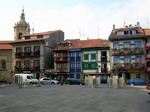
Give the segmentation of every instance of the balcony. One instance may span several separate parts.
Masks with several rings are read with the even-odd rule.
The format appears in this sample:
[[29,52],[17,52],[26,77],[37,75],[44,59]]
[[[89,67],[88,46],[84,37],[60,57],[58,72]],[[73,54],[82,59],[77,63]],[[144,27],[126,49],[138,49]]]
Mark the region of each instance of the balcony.
[[146,43],[146,48],[150,48],[150,43]]
[[54,61],[57,62],[68,62],[68,58],[64,57],[65,58],[55,58]]
[[32,56],[35,57],[40,57],[40,51],[34,51]]
[[24,56],[23,57],[23,52],[16,52],[15,54],[16,58],[23,58]]
[[150,72],[150,67],[147,67],[146,71],[149,72]]
[[137,70],[135,71],[139,70],[137,71],[143,71],[145,68],[145,64],[141,62],[132,62],[134,63],[129,62],[127,63],[115,63],[113,64],[113,68],[115,71],[126,70],[124,71],[133,70]]
[[150,59],[150,54],[147,54],[146,57],[146,59]]
[[23,71],[31,71],[32,70],[30,66],[25,65],[23,68]]
[[105,57],[101,57],[101,62],[107,62],[107,57],[103,56]]
[[101,71],[101,73],[108,73],[108,72],[107,68],[102,68]]
[[27,52],[24,52],[24,58],[28,58],[32,56],[31,54],[33,53],[30,51]]
[[32,68],[33,72],[40,72],[40,66],[33,66],[33,70]]
[[134,47],[132,48],[123,48],[117,49],[113,49],[113,56],[117,56],[128,55],[143,55],[144,53],[144,48],[142,47]]
[[18,73],[22,73],[23,71],[22,67],[18,66],[15,66],[15,72]]

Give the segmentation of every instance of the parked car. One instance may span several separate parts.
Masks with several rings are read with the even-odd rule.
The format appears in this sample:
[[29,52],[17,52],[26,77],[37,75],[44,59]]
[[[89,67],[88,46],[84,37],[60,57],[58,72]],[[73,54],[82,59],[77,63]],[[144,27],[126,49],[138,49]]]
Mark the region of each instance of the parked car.
[[41,78],[40,81],[41,84],[53,84],[51,85],[59,84],[59,81],[57,80],[51,80],[51,78],[47,77],[43,77],[45,78]]
[[143,79],[139,78],[135,78],[135,79],[128,80],[127,83],[127,84],[132,86],[135,85],[147,85],[145,84],[150,83],[150,81],[146,81]]
[[15,74],[14,77],[14,83],[18,83],[29,84],[37,84],[38,82],[38,78],[37,80],[33,74],[29,74],[21,73],[19,74]]
[[0,84],[7,84],[7,81],[5,80],[0,80]]
[[74,78],[70,78],[66,80],[66,83],[70,85],[74,85],[72,84],[79,85],[85,85],[84,81],[79,80]]

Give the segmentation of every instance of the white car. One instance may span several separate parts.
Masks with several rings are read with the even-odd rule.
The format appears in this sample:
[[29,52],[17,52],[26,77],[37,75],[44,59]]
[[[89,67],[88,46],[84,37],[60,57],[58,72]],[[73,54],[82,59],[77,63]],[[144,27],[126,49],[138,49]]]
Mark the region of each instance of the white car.
[[50,78],[46,77],[42,78],[40,80],[41,85],[42,84],[53,84],[51,85],[59,84],[59,81],[55,80],[51,80]]

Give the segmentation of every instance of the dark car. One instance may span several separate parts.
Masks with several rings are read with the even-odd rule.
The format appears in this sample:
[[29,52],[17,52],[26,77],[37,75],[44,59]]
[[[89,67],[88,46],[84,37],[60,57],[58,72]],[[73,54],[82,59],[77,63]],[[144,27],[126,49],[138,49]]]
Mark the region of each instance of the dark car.
[[135,78],[135,79],[128,80],[127,83],[127,84],[132,86],[135,85],[147,85],[145,84],[150,83],[150,81],[146,81],[143,79],[139,78]]
[[79,79],[70,78],[66,80],[66,83],[70,85],[84,85],[85,84],[84,81],[78,80]]

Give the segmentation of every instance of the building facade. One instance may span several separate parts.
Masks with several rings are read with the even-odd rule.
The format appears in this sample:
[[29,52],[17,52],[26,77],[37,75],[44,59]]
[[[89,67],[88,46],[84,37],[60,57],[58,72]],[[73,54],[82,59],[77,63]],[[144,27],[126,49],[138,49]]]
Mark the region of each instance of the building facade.
[[[58,45],[54,50],[54,61],[54,67],[56,71],[56,74],[65,74],[60,76],[63,76],[61,77],[70,78],[83,79],[88,75],[100,76],[101,74],[101,77],[108,75],[110,76],[110,69],[109,50],[109,41],[107,40],[99,39],[83,40],[76,39],[72,40],[67,40],[63,42],[58,43]],[[58,53],[60,53],[66,56],[64,58],[60,58],[63,57]],[[58,69],[59,68],[63,69],[62,70],[62,71]],[[66,72],[63,71],[67,70],[66,71]],[[68,58],[65,58],[66,57]]]
[[124,76],[126,80],[136,78],[142,78],[147,80],[148,78],[146,73],[145,72],[145,37],[146,39],[145,29],[142,29],[139,24],[139,22],[134,26],[126,26],[126,28],[120,28],[116,29],[114,28],[111,33],[109,37],[109,39],[112,43],[112,58],[113,68],[112,73],[113,71],[114,75],[120,77]]
[[12,42],[10,41],[0,41],[0,81],[6,81],[8,83],[12,83],[12,79],[11,81],[12,77],[13,74],[12,73],[12,65],[11,67],[12,63],[12,51],[13,47],[7,43]]
[[30,33],[30,29],[29,24],[25,21],[25,17],[24,10],[21,15],[20,19],[14,27],[15,41],[14,41],[10,43],[13,47],[13,52],[12,56],[13,60],[12,65],[14,74],[15,73],[33,73],[36,77],[38,79],[44,76],[46,70],[49,69],[53,69],[53,47],[54,49],[57,45],[57,41],[58,42],[64,41],[64,32],[60,30],[49,31],[45,32],[29,34]]
[[84,44],[88,47],[84,47],[80,50],[82,50],[82,69],[83,75],[93,76],[93,78],[98,77],[100,77],[103,81],[103,79],[107,79],[108,76],[111,76],[110,69],[110,60],[109,56],[110,52],[110,48],[109,46],[110,42],[108,40],[100,39],[95,39],[91,40],[86,40],[88,41]]

